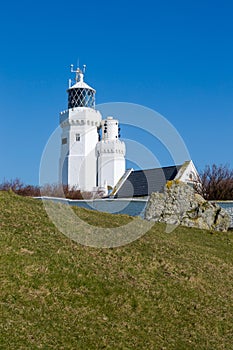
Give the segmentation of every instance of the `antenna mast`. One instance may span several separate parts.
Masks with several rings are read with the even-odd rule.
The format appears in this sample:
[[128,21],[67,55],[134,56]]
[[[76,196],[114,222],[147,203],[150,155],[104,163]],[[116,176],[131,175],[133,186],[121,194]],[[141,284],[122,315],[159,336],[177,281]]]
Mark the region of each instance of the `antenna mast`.
[[80,69],[79,66],[75,69],[74,70],[74,66],[75,65],[71,64],[70,69],[71,73],[76,73],[76,79],[75,77],[76,82],[77,82],[81,81],[82,83],[86,69],[86,65],[84,63],[83,68],[84,69]]

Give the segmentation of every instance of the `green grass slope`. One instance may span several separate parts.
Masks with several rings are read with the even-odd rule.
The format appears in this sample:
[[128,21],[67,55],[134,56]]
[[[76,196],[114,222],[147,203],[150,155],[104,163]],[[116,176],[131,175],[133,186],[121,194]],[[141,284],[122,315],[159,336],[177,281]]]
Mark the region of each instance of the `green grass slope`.
[[[179,350],[196,349],[233,349],[233,240],[232,233],[214,233],[194,229],[178,228],[170,234],[166,233],[164,225],[156,225],[140,239],[126,246],[110,249],[98,249],[82,246],[70,240],[58,231],[48,218],[41,202],[33,199],[19,197],[10,193],[0,192],[1,283],[1,326],[0,349],[76,349],[80,350],[103,349],[175,349]],[[118,226],[129,221],[130,217],[93,212],[76,208],[77,214],[92,224]]]

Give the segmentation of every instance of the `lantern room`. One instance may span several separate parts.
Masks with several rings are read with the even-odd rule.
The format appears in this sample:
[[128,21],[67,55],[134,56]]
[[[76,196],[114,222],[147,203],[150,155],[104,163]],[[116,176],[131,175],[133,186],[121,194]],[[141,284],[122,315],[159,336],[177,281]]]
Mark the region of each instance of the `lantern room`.
[[91,87],[84,82],[85,65],[82,71],[79,67],[75,70],[74,71],[73,66],[71,66],[71,72],[77,73],[76,74],[76,76],[74,85],[72,85],[72,81],[70,79],[69,84],[69,89],[67,90],[68,94],[68,109],[73,108],[80,107],[95,108],[95,95],[96,91]]

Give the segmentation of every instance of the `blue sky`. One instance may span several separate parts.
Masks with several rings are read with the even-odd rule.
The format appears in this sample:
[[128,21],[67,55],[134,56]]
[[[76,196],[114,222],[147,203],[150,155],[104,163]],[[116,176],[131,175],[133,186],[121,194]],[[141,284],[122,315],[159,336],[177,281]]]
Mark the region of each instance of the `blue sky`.
[[[232,153],[233,87],[233,1],[161,1],[94,1],[58,2],[45,1],[35,2],[23,1],[2,2],[0,12],[0,36],[1,40],[0,69],[0,114],[1,118],[0,159],[0,180],[18,177],[27,183],[37,184],[41,154],[50,135],[58,125],[60,111],[66,109],[67,103],[66,90],[70,64],[79,61],[87,65],[86,81],[97,90],[97,103],[112,102],[125,102],[136,103],[156,110],[169,120],[182,136],[197,167],[201,169],[207,164],[218,163],[233,165]],[[160,158],[162,165],[168,165],[166,159],[162,160],[157,149],[153,152]]]

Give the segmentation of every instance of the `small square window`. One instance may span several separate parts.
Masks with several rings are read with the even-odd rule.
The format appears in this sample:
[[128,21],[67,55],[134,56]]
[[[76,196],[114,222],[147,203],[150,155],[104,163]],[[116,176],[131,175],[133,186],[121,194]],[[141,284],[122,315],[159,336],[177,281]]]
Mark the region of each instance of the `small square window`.
[[80,141],[80,134],[76,134],[76,141]]
[[62,145],[66,144],[67,142],[67,138],[62,138]]

